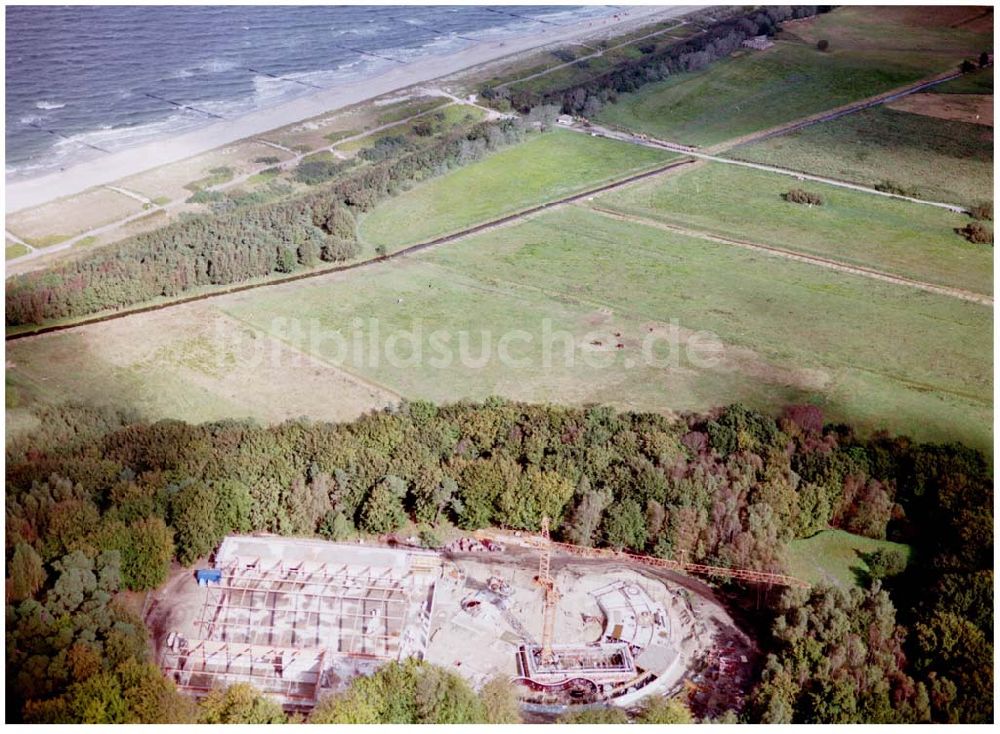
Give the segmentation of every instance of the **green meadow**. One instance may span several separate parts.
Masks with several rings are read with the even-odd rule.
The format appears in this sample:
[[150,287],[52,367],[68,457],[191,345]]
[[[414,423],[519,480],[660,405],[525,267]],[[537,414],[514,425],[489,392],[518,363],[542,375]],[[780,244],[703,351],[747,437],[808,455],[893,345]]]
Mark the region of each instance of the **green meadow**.
[[378,204],[359,224],[359,237],[369,247],[381,246],[390,252],[410,244],[428,240],[565,196],[659,165],[677,156],[673,154],[602,138],[594,138],[563,130],[556,130],[532,137],[523,143],[503,149],[477,161],[416,185],[409,190]]
[[731,150],[727,155],[737,159],[774,165],[870,186],[889,185],[918,198],[970,206],[993,199],[993,127],[943,119],[879,107],[808,127],[780,136]]
[[[311,350],[322,360],[343,356],[346,370],[410,397],[442,401],[502,394],[521,399],[578,403],[605,402],[622,407],[672,411],[701,410],[737,400],[772,411],[793,400],[820,404],[831,419],[849,421],[865,430],[887,429],[927,440],[960,440],[985,449],[992,441],[991,311],[981,306],[608,218],[574,205],[541,214],[524,223],[489,231],[402,261],[376,266],[362,277],[325,279],[245,293],[219,303],[227,314],[275,338],[289,340],[287,325],[295,318],[349,341],[355,328],[377,318],[381,336],[420,329],[426,346],[435,330],[450,333],[453,361],[444,367],[431,365],[426,357],[401,365],[338,352],[333,340]],[[686,340],[694,331],[711,331],[725,346],[724,359],[712,367],[648,365],[643,359],[643,341],[673,324]],[[546,318],[552,331],[568,332],[578,356],[574,364],[545,363],[543,331]],[[497,357],[496,341],[516,329],[532,336],[510,343],[508,353],[524,366],[511,367]],[[463,332],[468,355],[485,357],[481,365],[463,366],[457,352]],[[590,366],[578,355],[596,351],[600,366]],[[661,354],[666,344],[657,340],[653,353]]]
[[[784,175],[718,163],[710,163],[691,170],[653,179],[596,197],[593,204],[627,214],[703,232],[770,245],[864,266],[928,282],[992,294],[993,247],[971,244],[953,230],[969,222],[969,217],[948,210],[794,178]],[[822,206],[809,206],[785,201],[783,195],[793,188],[802,188],[821,195]]]
[[[662,82],[648,85],[634,93],[621,96],[616,104],[607,105],[597,117],[600,122],[620,126],[684,144],[710,146],[893,89],[936,73],[954,68],[964,56],[992,46],[990,35],[950,28],[929,18],[917,18],[905,8],[842,7],[829,13],[790,25],[780,34],[774,47],[764,52],[742,52],[699,71],[677,74]],[[830,41],[830,49],[823,53],[816,48],[817,38]]]
[[872,539],[831,528],[806,539],[794,540],[786,546],[785,561],[792,575],[814,584],[831,583],[845,589],[863,585],[862,580],[869,569],[863,557],[879,549],[900,551],[909,559],[912,551],[909,545]]

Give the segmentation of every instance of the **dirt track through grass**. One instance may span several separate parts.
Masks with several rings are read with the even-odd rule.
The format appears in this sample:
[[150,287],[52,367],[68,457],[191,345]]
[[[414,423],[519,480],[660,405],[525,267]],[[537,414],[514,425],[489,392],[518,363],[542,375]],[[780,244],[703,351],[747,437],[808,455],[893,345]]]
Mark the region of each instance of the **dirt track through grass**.
[[[799,180],[807,180],[875,195],[959,212],[967,212],[964,207],[946,202],[937,202],[877,189],[850,182],[771,165],[730,158],[690,149],[689,147],[645,136],[641,138],[626,132],[617,131],[599,126],[592,127],[606,137],[638,145],[681,153],[704,161],[749,168],[795,178]],[[588,130],[577,129],[577,132],[584,133]]]
[[962,73],[948,72],[862,100],[798,120],[729,140],[708,148],[713,152],[727,151],[735,147],[765,140],[818,124],[830,121],[874,107],[890,103],[910,95],[915,94],[961,77]]
[[[883,106],[747,146],[731,150],[725,155],[746,161],[780,166],[812,174],[879,188],[890,186],[925,200],[946,201],[968,207],[993,197],[993,130],[987,126],[938,118]],[[993,99],[984,95],[920,94],[902,100],[930,99],[952,104],[952,98],[970,96],[979,99]]]
[[[597,114],[597,120],[687,144],[705,146],[728,145],[752,135],[766,134],[818,115],[914,84],[940,73],[953,73],[962,59],[991,46],[991,33],[942,27],[942,21],[955,15],[946,8],[930,8],[918,18],[908,8],[870,8],[845,6],[815,17],[786,23],[770,49],[758,52],[737,51],[736,58],[722,59],[701,70],[676,74],[620,97],[616,104],[607,105]],[[816,49],[818,39],[827,39],[831,47],[824,53]]]
[[672,225],[652,219],[621,213],[592,204],[588,204],[587,208],[601,215],[622,221],[637,223],[719,243],[756,251],[841,272],[891,283],[915,288],[992,307],[994,302],[992,297],[955,288],[950,288],[908,278],[864,267],[848,265],[834,260],[804,254],[759,243],[722,237],[696,230]]

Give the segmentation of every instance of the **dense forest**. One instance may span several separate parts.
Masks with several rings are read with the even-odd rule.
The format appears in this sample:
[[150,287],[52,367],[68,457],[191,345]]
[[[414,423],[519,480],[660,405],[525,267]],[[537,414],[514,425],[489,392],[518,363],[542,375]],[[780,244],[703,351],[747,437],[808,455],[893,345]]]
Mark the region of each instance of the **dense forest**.
[[[717,18],[719,11],[712,10],[712,16],[701,22],[697,20],[691,21],[703,30],[680,42],[670,42],[661,47],[651,41],[639,46],[641,56],[623,60],[610,69],[595,75],[585,82],[575,81],[568,85],[557,80],[545,89],[543,80],[533,79],[530,88],[516,84],[484,87],[481,91],[482,98],[500,109],[510,109],[525,112],[539,105],[560,105],[563,112],[576,115],[594,116],[605,104],[616,102],[619,94],[633,92],[647,84],[664,80],[675,74],[699,70],[739,49],[743,41],[759,35],[774,36],[783,21],[809,17],[829,11],[833,6],[767,6],[748,13],[739,12],[731,17]],[[580,69],[586,69],[585,62],[581,62]]]
[[[553,517],[556,535],[572,543],[607,546],[667,557],[680,555],[717,565],[780,570],[782,545],[832,526],[877,539],[888,537],[913,544],[915,554],[906,570],[873,559],[866,589],[789,590],[773,599],[764,667],[744,718],[764,722],[975,722],[992,720],[993,469],[982,454],[958,445],[928,445],[880,435],[862,440],[844,425],[826,425],[818,408],[797,405],[776,420],[738,405],[673,422],[657,414],[621,413],[605,407],[577,408],[519,404],[493,398],[483,404],[434,405],[416,401],[345,424],[297,421],[267,428],[236,420],[195,426],[171,420],[149,424],[109,411],[71,407],[48,409],[36,434],[8,440],[6,513],[8,710],[10,718],[31,721],[158,721],[181,715],[215,721],[270,715],[267,701],[242,688],[221,693],[196,710],[177,703],[177,693],[149,662],[145,629],[123,603],[119,589],[148,590],[164,582],[172,558],[186,564],[209,553],[226,533],[261,531],[338,539],[392,531],[412,521],[427,546],[437,545],[435,528],[447,522],[469,530],[494,525],[537,531],[542,515]],[[355,698],[378,701],[361,681],[358,689],[316,710],[331,720],[421,720],[420,707],[393,701],[358,712]],[[500,691],[489,706],[471,693],[456,693],[469,720],[487,720],[504,707]],[[418,688],[423,671],[391,670]],[[450,690],[446,672],[425,673]]]

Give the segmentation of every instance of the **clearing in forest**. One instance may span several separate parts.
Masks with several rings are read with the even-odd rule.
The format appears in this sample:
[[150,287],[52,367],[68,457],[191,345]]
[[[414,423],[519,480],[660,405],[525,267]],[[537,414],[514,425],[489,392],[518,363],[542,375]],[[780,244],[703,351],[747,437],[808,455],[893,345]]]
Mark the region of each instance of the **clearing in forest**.
[[794,540],[787,544],[784,556],[790,574],[812,583],[833,583],[845,589],[864,587],[869,569],[864,557],[878,550],[899,551],[908,561],[913,550],[908,545],[882,540],[877,540],[835,529],[828,529],[808,538]]

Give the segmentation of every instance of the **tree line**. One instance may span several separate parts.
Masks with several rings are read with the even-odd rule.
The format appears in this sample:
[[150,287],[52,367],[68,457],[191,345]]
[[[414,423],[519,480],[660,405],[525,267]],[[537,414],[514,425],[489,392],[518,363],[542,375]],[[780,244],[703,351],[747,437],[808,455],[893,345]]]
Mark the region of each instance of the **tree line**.
[[764,722],[900,723],[929,721],[938,723],[987,722],[993,719],[993,562],[992,469],[983,455],[958,445],[916,445],[905,439],[880,436],[866,443],[867,463],[880,476],[891,479],[890,526],[897,539],[913,544],[914,556],[905,569],[885,553],[871,559],[868,589],[847,591],[828,588],[787,591],[777,606],[770,654],[753,702],[752,718]]
[[47,268],[9,278],[6,290],[6,324],[10,327],[74,318],[103,311],[119,309],[156,299],[176,297],[193,290],[237,283],[351,259],[359,255],[354,214],[369,210],[380,200],[413,183],[482,157],[490,151],[520,141],[535,121],[549,114],[543,108],[530,118],[478,124],[467,130],[452,128],[435,141],[417,148],[380,142],[362,157],[369,162],[361,166],[307,162],[299,178],[312,181],[334,178],[306,195],[258,203],[251,197],[246,205],[182,219],[161,228],[134,236]]
[[124,700],[158,681],[151,671],[118,670],[146,634],[116,601],[115,589],[151,589],[164,582],[172,558],[186,564],[207,556],[227,533],[261,531],[336,539],[394,531],[413,521],[427,545],[436,544],[434,528],[448,522],[469,530],[495,525],[534,532],[547,514],[557,536],[568,541],[722,565],[781,571],[783,545],[833,525],[872,538],[890,537],[913,544],[916,554],[907,572],[849,594],[833,588],[790,593],[777,602],[771,652],[749,716],[758,721],[980,721],[992,718],[992,483],[990,466],[980,453],[964,447],[917,444],[898,437],[858,438],[848,426],[826,425],[817,407],[796,406],[777,419],[737,405],[673,422],[660,415],[514,403],[495,398],[482,404],[436,405],[415,401],[344,424],[296,421],[266,428],[237,420],[194,426],[173,420],[147,424],[109,411],[49,408],[37,433],[8,442],[6,520],[8,673],[11,710],[30,720],[91,719],[87,699],[98,685]]
[[567,86],[555,80],[549,88],[539,88],[539,80],[533,80],[530,88],[513,84],[509,86],[488,86],[481,89],[481,98],[499,108],[510,107],[519,111],[526,111],[541,104],[557,104],[565,113],[590,117],[596,115],[605,104],[617,102],[618,95],[635,91],[647,84],[664,80],[675,74],[699,70],[737,50],[744,40],[760,35],[774,35],[785,20],[804,18],[829,11],[833,6],[766,6],[751,12],[712,21],[708,27],[686,39],[657,50],[656,44],[640,45],[641,57],[624,59],[612,68],[582,83],[575,82]]

